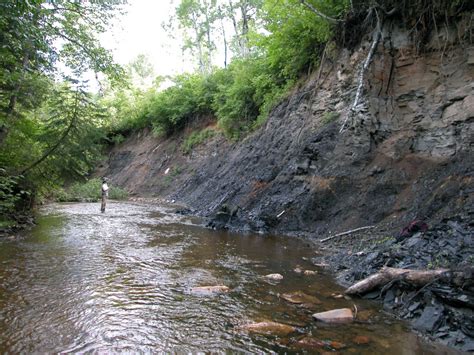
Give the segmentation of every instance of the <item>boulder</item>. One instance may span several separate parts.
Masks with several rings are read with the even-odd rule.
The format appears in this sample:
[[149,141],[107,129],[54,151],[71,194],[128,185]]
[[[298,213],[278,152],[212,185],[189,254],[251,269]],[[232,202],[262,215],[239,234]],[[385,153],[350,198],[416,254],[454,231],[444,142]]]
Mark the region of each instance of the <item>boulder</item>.
[[313,296],[304,293],[300,291],[296,291],[296,292],[289,293],[285,293],[281,295],[281,298],[291,303],[298,304],[321,304],[321,301],[317,298]]
[[344,309],[337,309],[313,314],[313,316],[316,320],[327,323],[349,323],[353,321],[353,314],[351,309],[347,308],[342,308]]
[[312,270],[305,270],[304,273],[304,275],[309,276],[316,275],[317,273],[316,271]]
[[424,309],[420,317],[413,324],[414,328],[421,331],[432,332],[436,330],[439,326],[442,321],[444,314],[444,307],[438,305],[433,306],[429,306]]
[[265,279],[266,278],[270,280],[276,280],[276,281],[284,279],[282,275],[278,273],[273,273],[275,274],[271,274],[265,275]]
[[296,273],[301,274],[303,273],[303,271],[300,267],[296,267],[293,271]]
[[286,324],[269,321],[262,321],[264,322],[253,323],[247,324],[239,327],[236,329],[240,330],[258,334],[270,335],[285,336],[296,331],[296,328],[292,326]]
[[211,294],[226,293],[230,291],[229,287],[222,285],[218,285],[216,286],[205,286],[193,287],[191,290],[192,293],[199,294]]

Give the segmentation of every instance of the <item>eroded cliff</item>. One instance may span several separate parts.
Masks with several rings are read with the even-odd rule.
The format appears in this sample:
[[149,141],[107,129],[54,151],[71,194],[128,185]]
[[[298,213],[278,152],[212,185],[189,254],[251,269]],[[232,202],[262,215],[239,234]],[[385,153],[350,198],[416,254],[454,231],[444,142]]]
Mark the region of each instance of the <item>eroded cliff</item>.
[[472,217],[473,207],[474,78],[474,48],[457,40],[471,28],[468,19],[454,28],[434,34],[423,52],[418,52],[410,39],[410,34],[393,23],[387,23],[366,77],[362,108],[341,134],[341,122],[346,115],[354,97],[360,65],[367,55],[371,37],[353,51],[342,49],[326,55],[321,67],[276,106],[264,126],[241,142],[231,144],[219,135],[185,156],[178,147],[191,127],[181,135],[159,140],[145,131],[112,149],[107,163],[101,168],[100,173],[111,177],[112,181],[138,195],[158,195],[184,203],[197,213],[214,219],[214,226],[266,232],[316,235],[384,222],[396,228],[415,217],[430,221],[461,213]]

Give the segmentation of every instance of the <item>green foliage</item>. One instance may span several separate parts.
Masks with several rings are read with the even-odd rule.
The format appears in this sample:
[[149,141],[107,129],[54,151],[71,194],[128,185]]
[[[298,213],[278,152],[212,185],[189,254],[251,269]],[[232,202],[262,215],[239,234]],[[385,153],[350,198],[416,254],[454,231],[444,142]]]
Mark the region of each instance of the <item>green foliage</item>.
[[32,207],[32,203],[38,196],[45,195],[65,182],[84,176],[94,165],[99,155],[100,143],[103,138],[100,128],[105,114],[93,97],[85,92],[76,79],[89,70],[106,74],[112,80],[116,82],[123,72],[113,61],[111,54],[100,45],[96,35],[106,30],[107,25],[120,5],[116,0],[92,1],[69,1],[65,0],[45,1],[40,0],[24,1],[7,0],[0,3],[0,183],[1,197],[0,218],[11,218]]
[[[75,183],[69,188],[65,190],[60,188],[53,196],[57,201],[62,202],[95,202],[101,200],[101,187],[102,183],[100,179],[96,178],[89,180],[85,183]],[[128,198],[128,193],[124,190],[118,187],[111,185],[109,188],[109,198],[116,200],[124,200]]]
[[183,74],[174,78],[174,85],[155,95],[150,103],[149,110],[146,114],[154,128],[169,135],[175,131],[183,128],[185,123],[197,116],[209,114],[211,111],[212,89],[209,85],[209,81],[205,76],[197,74]]
[[20,193],[16,192],[17,182],[18,177],[12,177],[4,175],[6,173],[4,169],[0,169],[0,228],[9,226],[11,224],[13,211],[15,211],[16,204],[21,199]]
[[[262,49],[266,54],[269,65],[274,75],[284,80],[293,80],[304,74],[307,69],[313,66],[318,62],[322,45],[331,38],[333,27],[328,21],[318,16],[300,4],[298,0],[281,1],[277,0],[266,0],[262,14],[267,35],[255,34],[254,39],[255,45]],[[345,0],[317,1],[317,8],[327,15],[337,17],[347,9],[349,1]]]
[[215,130],[211,128],[207,128],[202,130],[191,133],[184,141],[181,146],[182,150],[185,154],[189,154],[193,149],[195,147],[205,142],[216,134]]
[[328,124],[338,119],[340,115],[338,112],[333,111],[329,111],[324,113],[321,121],[323,124],[324,125]]
[[[155,89],[142,93],[136,91],[131,94],[118,93],[112,101],[118,120],[112,131],[125,133],[129,130],[151,126],[156,135],[168,135],[183,128],[190,120],[214,116],[227,137],[235,140],[244,136],[264,122],[274,105],[286,95],[290,88],[304,74],[317,65],[325,43],[331,38],[333,25],[304,6],[297,0],[243,0],[230,3],[228,7],[220,8],[215,1],[199,0],[182,0],[177,7],[176,17],[182,28],[191,33],[188,40],[192,40],[191,48],[200,63],[200,69],[204,65],[208,69],[200,70],[201,74],[186,74],[177,76],[172,79],[173,85],[162,91]],[[235,39],[238,48],[233,61],[227,68],[210,70],[207,66],[210,59],[203,59],[211,49],[210,36],[217,30],[218,19],[232,21],[236,31],[240,34]],[[320,0],[312,5],[331,17],[340,17],[348,8],[349,0]]]

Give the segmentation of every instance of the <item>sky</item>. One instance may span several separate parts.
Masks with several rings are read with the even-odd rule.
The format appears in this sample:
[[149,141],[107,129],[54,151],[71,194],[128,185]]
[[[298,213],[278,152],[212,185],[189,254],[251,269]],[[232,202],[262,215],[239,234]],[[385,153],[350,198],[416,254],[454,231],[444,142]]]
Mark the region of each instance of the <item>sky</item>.
[[129,63],[133,60],[140,54],[145,54],[153,65],[156,75],[171,75],[193,70],[193,64],[189,57],[182,54],[180,41],[172,39],[162,27],[162,22],[168,22],[174,10],[175,5],[171,4],[171,0],[128,0],[128,4],[125,8],[127,13],[116,19],[114,24],[111,29],[100,37],[101,42],[105,48],[112,50],[115,60],[120,64],[124,65]]

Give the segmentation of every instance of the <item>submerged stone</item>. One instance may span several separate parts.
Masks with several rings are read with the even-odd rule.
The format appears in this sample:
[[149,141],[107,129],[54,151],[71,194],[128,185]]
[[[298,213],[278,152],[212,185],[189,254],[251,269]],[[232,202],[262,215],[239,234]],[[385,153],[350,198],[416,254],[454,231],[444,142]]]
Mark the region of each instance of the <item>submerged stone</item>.
[[262,322],[254,323],[244,325],[237,328],[239,330],[247,331],[251,333],[270,335],[285,336],[296,331],[296,328],[292,326],[286,324],[269,321]]
[[321,321],[327,323],[349,323],[353,321],[353,314],[351,309],[347,308],[342,308],[344,309],[337,309],[313,314],[313,316],[316,320]]
[[216,286],[205,286],[193,287],[191,290],[192,293],[199,294],[209,294],[226,293],[230,291],[229,287],[222,285],[218,285]]
[[325,342],[321,341],[321,340],[309,337],[304,337],[294,344],[297,346],[297,347],[311,349],[312,348],[321,348],[325,346],[326,345]]
[[361,335],[354,337],[352,341],[356,344],[359,345],[365,345],[370,343],[370,341],[369,337]]
[[313,296],[304,293],[300,291],[296,291],[296,292],[289,293],[285,293],[281,295],[281,298],[291,303],[298,304],[321,304],[321,301],[317,298]]

